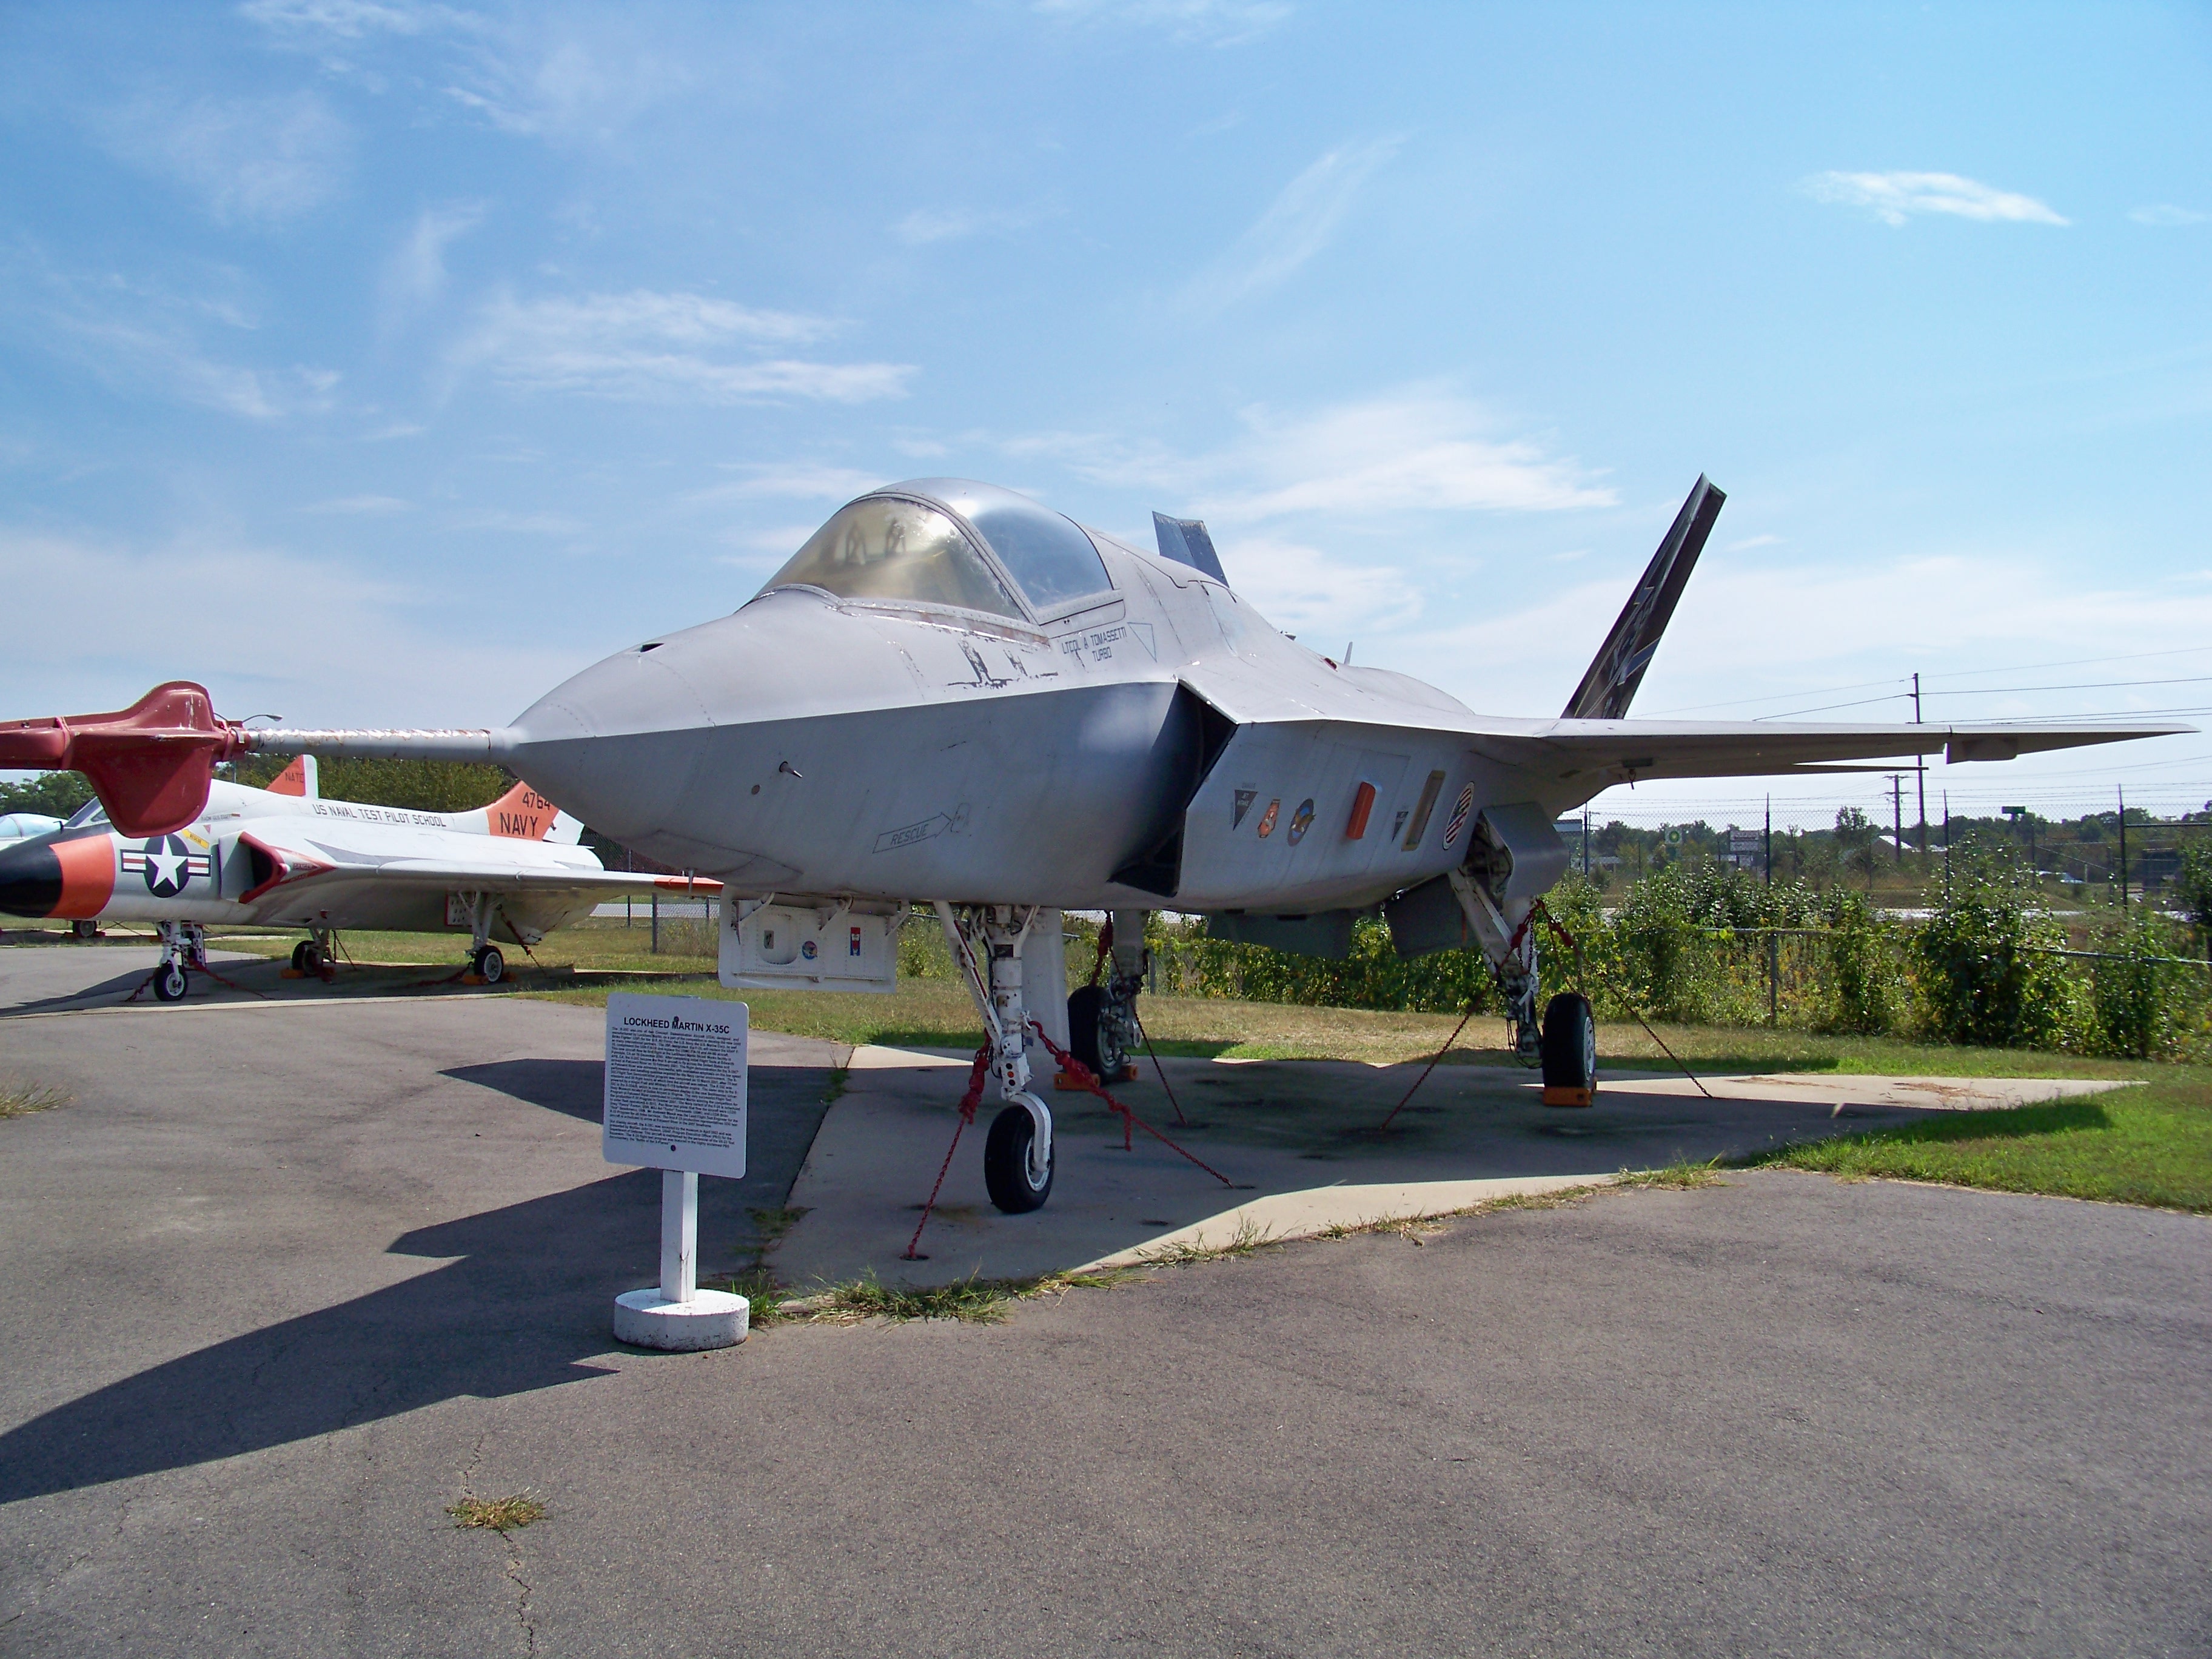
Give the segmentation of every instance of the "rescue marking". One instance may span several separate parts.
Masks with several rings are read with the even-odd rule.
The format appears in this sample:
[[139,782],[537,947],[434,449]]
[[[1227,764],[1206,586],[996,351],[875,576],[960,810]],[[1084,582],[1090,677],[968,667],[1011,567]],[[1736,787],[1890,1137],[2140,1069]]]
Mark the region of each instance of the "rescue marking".
[[1279,798],[1272,799],[1264,812],[1257,828],[1258,837],[1263,839],[1271,836],[1281,803]]
[[924,820],[879,834],[873,844],[873,853],[879,854],[914,846],[944,831],[951,822],[945,814],[940,813]]

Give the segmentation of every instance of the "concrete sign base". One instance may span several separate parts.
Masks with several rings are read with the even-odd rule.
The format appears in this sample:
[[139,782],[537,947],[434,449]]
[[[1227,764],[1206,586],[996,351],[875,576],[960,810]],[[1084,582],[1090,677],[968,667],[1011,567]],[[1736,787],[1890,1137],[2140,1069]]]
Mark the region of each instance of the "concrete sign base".
[[695,1352],[726,1347],[743,1342],[748,1334],[749,1303],[744,1297],[709,1290],[695,1290],[689,1302],[668,1302],[656,1285],[623,1294],[616,1297],[612,1332],[617,1340],[636,1346],[672,1352]]

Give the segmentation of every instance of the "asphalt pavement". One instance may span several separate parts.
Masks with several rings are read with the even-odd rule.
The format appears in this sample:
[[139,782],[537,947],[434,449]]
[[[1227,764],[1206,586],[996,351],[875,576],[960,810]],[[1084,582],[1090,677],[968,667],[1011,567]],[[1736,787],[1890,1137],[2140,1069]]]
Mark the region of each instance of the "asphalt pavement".
[[[775,1327],[718,1354],[646,1355],[611,1342],[611,1297],[653,1277],[657,1182],[598,1159],[598,1012],[501,997],[92,1009],[0,1018],[0,1079],[63,1088],[69,1103],[0,1124],[0,1649],[10,1653],[453,1654],[2206,1653],[2212,1640],[2212,1222],[2112,1206],[1772,1173],[1692,1191],[1629,1191],[1394,1234],[1300,1243],[1016,1307],[1008,1323]],[[753,1177],[705,1200],[703,1252],[744,1255],[752,1218],[796,1176],[841,1052],[764,1036],[755,1050]],[[530,1491],[547,1517],[508,1536],[455,1529],[447,1504]],[[75,951],[0,949],[0,1004],[56,1006],[9,988]]]

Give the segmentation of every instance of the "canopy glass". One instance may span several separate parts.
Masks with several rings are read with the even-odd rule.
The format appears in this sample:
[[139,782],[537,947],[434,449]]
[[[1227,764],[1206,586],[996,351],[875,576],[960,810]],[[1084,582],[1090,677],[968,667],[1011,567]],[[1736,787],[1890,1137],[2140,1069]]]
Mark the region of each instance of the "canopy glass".
[[1079,600],[1111,592],[1110,579],[1090,537],[1070,520],[1013,492],[966,480],[932,479],[910,482],[851,503],[834,516],[762,590],[805,583],[848,598],[941,603],[1008,617],[1022,615],[1000,576],[963,532],[962,520],[982,539],[1041,618],[1064,614]]

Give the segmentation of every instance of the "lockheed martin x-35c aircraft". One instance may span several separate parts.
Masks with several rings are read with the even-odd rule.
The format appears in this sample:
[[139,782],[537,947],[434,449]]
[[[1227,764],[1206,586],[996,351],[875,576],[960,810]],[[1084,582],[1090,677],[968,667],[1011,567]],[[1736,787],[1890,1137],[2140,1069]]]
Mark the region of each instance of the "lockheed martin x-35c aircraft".
[[245,750],[499,762],[599,830],[665,863],[720,875],[727,884],[723,981],[890,988],[893,928],[911,899],[933,901],[988,1030],[1003,1109],[986,1141],[986,1173],[994,1201],[1010,1212],[1042,1205],[1053,1182],[1052,1115],[1030,1084],[1025,974],[1054,988],[1040,1015],[1059,1015],[1060,908],[1103,909],[1115,916],[1115,970],[1099,1013],[1109,1042],[1126,1026],[1142,968],[1142,913],[1154,907],[1208,914],[1218,933],[1297,951],[1342,953],[1357,915],[1380,908],[1401,952],[1478,945],[1500,978],[1525,1057],[1543,1059],[1547,1082],[1584,1100],[1595,1078],[1595,1033],[1587,1001],[1565,994],[1540,1009],[1531,908],[1568,864],[1554,818],[1623,781],[1814,772],[1823,765],[1944,750],[1954,763],[2189,730],[2171,725],[1870,725],[1637,721],[1624,718],[1724,498],[1701,477],[1559,718],[1485,715],[1407,674],[1331,661],[1273,629],[1231,586],[1202,524],[1155,516],[1157,551],[1142,550],[991,484],[940,477],[877,489],[842,507],[735,614],[643,641],[571,678],[497,731],[251,730],[215,716],[204,690],[176,682],[118,714],[0,726],[0,766],[78,768],[131,834],[160,834],[197,814],[215,761]]

